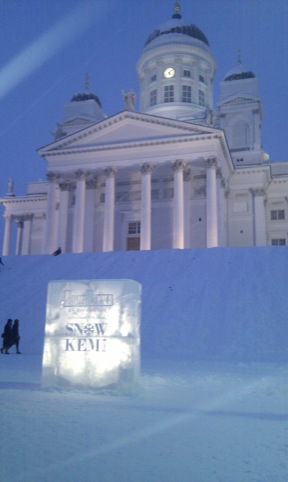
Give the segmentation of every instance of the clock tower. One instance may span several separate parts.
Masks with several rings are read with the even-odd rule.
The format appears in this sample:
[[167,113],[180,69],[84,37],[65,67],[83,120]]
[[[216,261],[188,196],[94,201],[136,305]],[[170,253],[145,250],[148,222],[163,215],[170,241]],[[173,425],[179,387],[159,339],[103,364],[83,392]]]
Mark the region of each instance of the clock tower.
[[216,68],[216,64],[211,52],[208,40],[202,31],[196,26],[182,19],[179,2],[175,2],[173,15],[171,20],[157,27],[149,36],[137,65],[137,71],[140,84],[140,111],[146,113],[159,116],[195,122],[204,122],[208,112],[213,109],[213,80]]

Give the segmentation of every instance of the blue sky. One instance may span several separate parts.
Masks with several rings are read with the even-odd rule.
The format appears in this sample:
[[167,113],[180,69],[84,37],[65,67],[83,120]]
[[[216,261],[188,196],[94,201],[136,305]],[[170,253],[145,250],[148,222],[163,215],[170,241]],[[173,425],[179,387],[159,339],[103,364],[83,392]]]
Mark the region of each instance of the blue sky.
[[[124,109],[121,91],[133,88],[138,94],[138,81],[136,73],[136,64],[147,37],[157,25],[169,19],[173,12],[174,0],[25,0],[0,0],[0,150],[1,154],[0,197],[7,193],[8,179],[13,177],[16,195],[25,194],[28,181],[45,180],[45,162],[36,154],[36,149],[52,141],[51,133],[62,118],[63,106],[77,92],[84,90],[85,72],[89,73],[91,90],[99,96],[105,114],[112,115]],[[288,104],[288,57],[286,51],[288,43],[288,0],[180,0],[182,16],[198,26],[206,35],[217,63],[217,73],[215,79],[214,98],[215,106],[219,97],[219,83],[237,61],[237,52],[240,48],[243,64],[257,75],[263,104],[263,118],[262,141],[263,147],[273,161],[288,160],[286,142],[288,122],[286,113]]]

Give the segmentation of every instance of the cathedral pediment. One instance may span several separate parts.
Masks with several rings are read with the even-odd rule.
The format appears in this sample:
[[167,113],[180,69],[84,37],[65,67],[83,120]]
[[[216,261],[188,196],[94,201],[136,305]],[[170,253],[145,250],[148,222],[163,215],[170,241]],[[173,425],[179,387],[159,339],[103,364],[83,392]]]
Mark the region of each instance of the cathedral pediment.
[[242,105],[255,104],[255,102],[259,102],[260,100],[259,98],[254,96],[240,95],[236,95],[228,98],[221,102],[219,102],[219,107],[233,107]]
[[62,123],[63,127],[65,125],[70,126],[74,126],[79,124],[83,124],[83,122],[93,122],[93,120],[91,117],[87,116],[77,116],[79,117],[74,117],[69,119]]
[[[197,137],[209,135],[217,133],[217,129],[185,122],[128,111],[124,111],[120,113],[100,121],[39,149],[38,153],[44,157],[50,153],[62,152],[67,150],[74,151],[95,148],[116,148],[120,146],[154,141],[165,142],[165,139],[180,138],[188,135]],[[80,122],[77,118],[70,122]]]

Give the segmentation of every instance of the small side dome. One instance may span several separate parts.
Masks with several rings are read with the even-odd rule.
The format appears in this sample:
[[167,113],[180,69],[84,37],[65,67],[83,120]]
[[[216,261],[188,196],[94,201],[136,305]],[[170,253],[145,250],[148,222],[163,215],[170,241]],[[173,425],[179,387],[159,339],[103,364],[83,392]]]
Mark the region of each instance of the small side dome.
[[99,98],[94,93],[90,91],[88,74],[86,74],[85,89],[83,92],[76,93],[69,102],[64,104],[64,113],[62,122],[58,123],[56,129],[53,133],[55,142],[65,137],[92,125],[93,124],[102,120],[107,116],[102,112],[102,107]]
[[256,77],[254,73],[243,65],[240,57],[240,53],[238,51],[238,58],[237,65],[231,70],[227,73],[224,79],[224,81],[230,81],[247,79]]
[[102,107],[101,103],[98,97],[94,93],[90,92],[85,92],[81,93],[78,93],[72,96],[74,97],[71,98],[71,102],[75,102],[82,101],[90,100],[92,99],[96,101],[100,108],[101,107]]
[[97,95],[96,95],[90,91],[89,78],[88,72],[85,77],[85,92],[77,93],[71,98],[70,102],[75,102],[91,100],[95,100],[99,107],[102,108],[101,102],[100,101]]
[[150,34],[145,43],[145,47],[160,36],[172,34],[179,34],[186,35],[193,38],[201,41],[205,43],[209,48],[209,43],[207,38],[205,35],[196,25],[188,23],[182,20],[182,17],[180,13],[180,6],[178,2],[175,2],[174,13],[171,20],[159,26]]

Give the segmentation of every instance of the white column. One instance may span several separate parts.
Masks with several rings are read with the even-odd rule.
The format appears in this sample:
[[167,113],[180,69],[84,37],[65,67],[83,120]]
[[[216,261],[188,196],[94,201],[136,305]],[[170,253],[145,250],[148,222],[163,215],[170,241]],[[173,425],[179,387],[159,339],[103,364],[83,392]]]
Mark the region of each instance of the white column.
[[74,214],[74,219],[73,242],[73,252],[84,252],[84,241],[85,219],[85,213],[86,191],[86,179],[87,173],[79,169],[76,173],[76,180],[77,178],[76,187],[76,198]]
[[191,173],[190,169],[184,171],[184,247],[186,248],[190,248],[191,244],[191,235],[190,231],[191,227],[190,218],[190,209],[191,187]]
[[146,163],[141,166],[141,227],[140,250],[151,250],[151,174],[153,170],[153,166],[147,163]]
[[177,160],[173,163],[174,179],[174,189],[173,212],[173,248],[178,249],[184,249],[184,188],[183,171],[185,167],[185,162],[182,160]]
[[59,209],[58,228],[58,233],[57,248],[60,247],[63,254],[67,251],[67,238],[68,218],[69,196],[71,184],[69,180],[59,181],[60,193]]
[[207,247],[218,247],[219,243],[218,226],[218,207],[217,184],[216,172],[217,166],[217,162],[216,158],[207,159],[207,173],[206,200],[206,206],[207,238]]
[[10,252],[10,248],[11,230],[11,226],[12,216],[9,214],[4,214],[5,224],[4,235],[3,244],[3,248],[2,252],[3,256],[8,256]]
[[257,189],[251,189],[253,195],[254,201],[254,214],[253,212],[254,218],[254,240],[255,246],[266,246],[266,224],[265,203],[264,205],[265,199],[265,190],[261,188]]
[[104,215],[104,221],[103,244],[103,251],[113,251],[114,247],[114,227],[115,193],[115,176],[118,170],[114,168],[108,168],[105,170],[106,178],[105,196]]
[[48,179],[48,197],[47,202],[46,223],[44,235],[44,240],[43,244],[44,248],[44,254],[50,254],[57,248],[55,247],[56,241],[56,201],[57,175],[49,171],[46,175]]
[[227,223],[227,206],[226,208],[227,203],[225,194],[226,184],[224,177],[220,168],[217,168],[217,181],[218,203],[218,246],[224,247],[227,246],[227,231],[226,227]]
[[230,190],[229,189],[228,184],[225,183],[225,185],[223,189],[223,202],[225,215],[224,228],[224,246],[228,246],[228,210],[229,194]]
[[32,225],[33,215],[32,214],[28,214],[24,216],[24,227],[23,234],[22,253],[24,255],[29,255],[30,253],[31,237]]
[[85,221],[85,244],[84,246],[85,252],[93,252],[95,249],[95,213],[96,195],[98,183],[97,177],[95,176],[87,181],[86,186],[86,198]]
[[22,249],[23,231],[23,217],[21,217],[16,219],[17,227],[17,231],[16,250],[16,255],[21,255],[22,253]]
[[46,211],[42,213],[43,224],[42,231],[41,250],[42,254],[45,254],[46,252],[46,241],[45,237],[46,231],[46,217],[47,213]]

